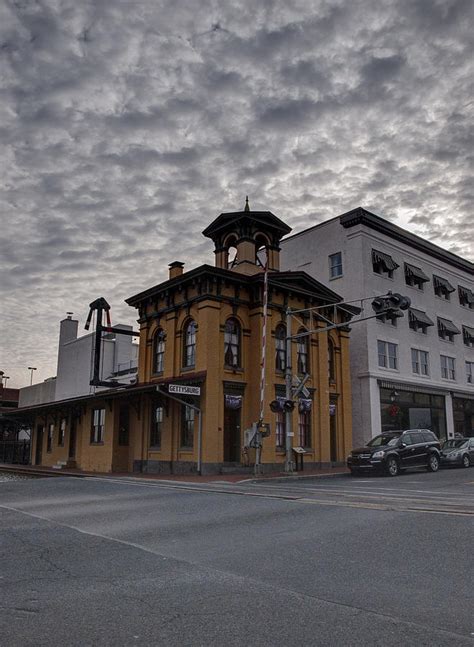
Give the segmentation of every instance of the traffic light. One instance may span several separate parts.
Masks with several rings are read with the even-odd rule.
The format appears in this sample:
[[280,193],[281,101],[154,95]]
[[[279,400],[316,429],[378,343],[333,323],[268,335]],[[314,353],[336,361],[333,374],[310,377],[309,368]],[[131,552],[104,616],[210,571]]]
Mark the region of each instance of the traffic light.
[[270,408],[272,412],[277,413],[286,412],[290,412],[294,410],[295,404],[294,400],[282,398],[278,398],[270,403]]
[[407,310],[411,304],[410,298],[397,293],[393,293],[389,292],[387,296],[376,297],[372,302],[372,307],[377,316],[377,319],[383,319],[387,317],[394,318],[403,317],[403,310]]

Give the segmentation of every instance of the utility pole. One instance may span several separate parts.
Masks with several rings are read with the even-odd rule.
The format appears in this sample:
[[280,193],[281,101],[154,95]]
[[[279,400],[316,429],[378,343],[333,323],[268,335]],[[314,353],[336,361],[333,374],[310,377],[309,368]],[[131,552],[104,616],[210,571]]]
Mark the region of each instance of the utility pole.
[[31,372],[30,377],[30,386],[32,385],[33,381],[33,372],[37,370],[37,368],[35,367],[28,367],[28,370]]

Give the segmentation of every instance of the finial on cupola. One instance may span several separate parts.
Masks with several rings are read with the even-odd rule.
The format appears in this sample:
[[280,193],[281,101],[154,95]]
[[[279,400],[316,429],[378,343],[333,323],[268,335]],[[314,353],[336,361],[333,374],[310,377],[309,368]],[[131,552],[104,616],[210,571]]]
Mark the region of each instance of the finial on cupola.
[[250,210],[249,205],[248,195],[247,194],[246,198],[244,211],[247,212],[251,211]]

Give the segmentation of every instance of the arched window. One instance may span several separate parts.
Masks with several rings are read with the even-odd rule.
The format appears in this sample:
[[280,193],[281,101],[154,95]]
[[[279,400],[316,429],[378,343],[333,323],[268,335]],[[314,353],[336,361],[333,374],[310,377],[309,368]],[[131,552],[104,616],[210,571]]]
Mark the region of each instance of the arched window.
[[196,336],[197,326],[194,320],[190,320],[187,324],[184,329],[183,363],[183,367],[195,367],[196,349]]
[[[309,373],[309,336],[298,338],[297,345],[297,370],[298,374],[304,375]],[[305,332],[302,328],[297,332],[300,334]]]
[[225,365],[235,368],[239,367],[241,365],[240,361],[241,355],[241,334],[239,322],[235,318],[231,318],[226,321],[224,337],[224,359]]
[[286,330],[285,326],[280,324],[277,327],[275,331],[275,368],[280,371],[284,371],[286,367]]
[[164,368],[165,342],[166,336],[164,330],[160,328],[155,335],[154,340],[154,350],[153,369],[153,373],[159,373],[163,372]]
[[268,255],[268,241],[264,235],[258,235],[255,240],[256,256],[255,262],[262,267],[264,267],[267,265]]
[[336,380],[335,358],[335,354],[334,345],[332,341],[328,339],[328,374],[330,382],[335,382]]

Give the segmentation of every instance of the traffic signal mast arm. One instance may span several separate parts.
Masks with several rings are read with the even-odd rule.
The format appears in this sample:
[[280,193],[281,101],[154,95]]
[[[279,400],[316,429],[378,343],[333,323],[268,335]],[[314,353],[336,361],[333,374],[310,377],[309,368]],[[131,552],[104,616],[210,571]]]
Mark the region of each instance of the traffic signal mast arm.
[[410,298],[397,293],[388,292],[387,294],[374,297],[367,297],[357,300],[341,302],[333,304],[334,312],[334,318],[336,320],[337,310],[353,315],[355,311],[343,308],[346,305],[360,303],[359,311],[364,312],[363,303],[372,300],[371,304],[375,314],[355,319],[351,319],[350,323],[346,322],[336,323],[319,312],[321,310],[327,310],[329,306],[318,306],[305,309],[290,311],[290,316],[294,316],[302,313],[311,313],[320,320],[327,322],[328,326],[321,328],[317,328],[293,335],[291,335],[291,339],[298,339],[314,333],[316,334],[343,327],[376,318],[380,318],[387,315],[398,318],[403,316],[403,310],[407,310],[411,304]]

